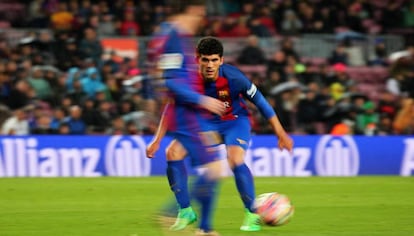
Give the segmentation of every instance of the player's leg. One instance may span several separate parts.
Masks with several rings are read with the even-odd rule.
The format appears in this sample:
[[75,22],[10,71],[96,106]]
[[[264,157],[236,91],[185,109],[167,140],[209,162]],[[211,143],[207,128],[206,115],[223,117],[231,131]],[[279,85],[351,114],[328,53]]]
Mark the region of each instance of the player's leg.
[[215,235],[217,234],[213,231],[212,220],[217,193],[218,183],[222,175],[223,164],[218,151],[218,145],[222,142],[215,137],[212,136],[217,135],[215,132],[203,132],[203,137],[199,136],[188,139],[190,137],[184,137],[182,142],[180,141],[188,152],[189,155],[192,161],[193,166],[199,167],[198,174],[193,184],[192,195],[200,204],[199,230],[197,231],[197,235]]
[[245,154],[250,138],[250,125],[248,119],[240,119],[233,122],[229,122],[229,125],[225,126],[225,130],[222,130],[227,151],[227,160],[233,172],[237,189],[243,202],[245,209],[245,218],[243,224],[240,229],[244,231],[257,231],[261,229],[259,216],[254,212],[253,205],[255,197],[255,189],[254,180],[251,171],[245,163]]
[[201,207],[200,212],[200,218],[199,229],[196,235],[217,235],[213,230],[212,221],[215,205],[216,199],[218,192],[218,186],[219,180],[222,176],[222,161],[215,161],[202,166],[202,173],[199,174],[194,182],[193,192],[193,196],[199,203]]
[[245,217],[242,226],[239,228],[244,231],[257,231],[261,229],[260,217],[256,214],[253,208],[253,204],[255,197],[255,191],[254,180],[249,168],[244,162],[245,150],[239,146],[231,145],[227,146],[228,159],[229,165],[233,172],[237,189],[243,202],[245,209]]
[[178,140],[173,140],[166,149],[167,165],[167,176],[169,183],[170,187],[174,194],[179,207],[178,214],[175,223],[169,228],[172,230],[180,230],[184,229],[187,225],[191,224],[197,220],[197,216],[190,204],[190,200],[188,188],[188,175],[184,161],[187,152]]

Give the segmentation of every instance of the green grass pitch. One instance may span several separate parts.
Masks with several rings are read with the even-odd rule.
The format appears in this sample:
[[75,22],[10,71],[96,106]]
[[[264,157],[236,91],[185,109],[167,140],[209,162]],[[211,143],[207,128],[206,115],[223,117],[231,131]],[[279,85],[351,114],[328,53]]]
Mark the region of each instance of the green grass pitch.
[[[177,234],[165,234],[166,230],[156,221],[154,216],[158,209],[171,197],[165,177],[133,178],[116,178],[105,177],[101,178],[0,178],[0,236],[136,236],[171,235],[192,235],[192,230]],[[288,195],[295,206],[295,215],[289,224],[279,227],[264,227],[262,231],[246,233],[238,230],[243,218],[243,209],[232,178],[226,178],[221,187],[214,220],[216,228],[223,236],[255,235],[260,236],[269,235],[292,236],[405,236],[414,235],[414,178],[372,176],[372,177],[340,178],[321,177],[299,178],[256,178],[256,192],[260,193],[276,191]]]

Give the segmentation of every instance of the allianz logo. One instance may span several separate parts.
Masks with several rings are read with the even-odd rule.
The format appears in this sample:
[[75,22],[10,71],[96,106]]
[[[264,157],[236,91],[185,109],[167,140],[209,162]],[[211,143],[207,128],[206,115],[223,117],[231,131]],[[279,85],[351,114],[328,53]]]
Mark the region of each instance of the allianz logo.
[[105,153],[105,164],[106,170],[108,175],[113,176],[149,176],[151,169],[150,163],[150,159],[146,158],[146,152],[145,154],[146,145],[144,141],[141,137],[137,136],[129,136],[129,139],[125,139],[125,137],[119,136],[113,136],[109,141],[106,146]]
[[[356,144],[352,137],[343,136],[339,137],[327,135],[321,137],[318,141],[315,148],[303,146],[296,146],[291,154],[285,150],[282,151],[278,148],[258,147],[248,149],[246,153],[246,162],[255,176],[298,176],[303,177],[315,175],[324,176],[354,176],[358,174],[360,162],[358,149]],[[227,171],[226,175],[231,175],[231,171]]]
[[340,137],[327,135],[322,137],[319,141],[315,151],[315,168],[318,175],[323,176],[355,176],[358,174],[360,161],[358,148],[354,140],[351,136],[342,136]]
[[[14,138],[4,138],[0,139],[0,177],[24,177],[28,176],[39,177],[56,177],[60,176],[87,177],[95,177],[107,175],[112,176],[149,176],[151,167],[149,158],[145,158],[145,143],[141,137],[137,136],[113,136],[108,139],[107,144],[103,143],[102,148],[97,148],[95,144],[88,148],[88,144],[81,148],[77,147],[59,147],[59,141],[65,139],[54,140],[53,143],[45,143],[45,139],[38,139],[34,137]],[[93,142],[93,138],[91,138],[91,143]]]

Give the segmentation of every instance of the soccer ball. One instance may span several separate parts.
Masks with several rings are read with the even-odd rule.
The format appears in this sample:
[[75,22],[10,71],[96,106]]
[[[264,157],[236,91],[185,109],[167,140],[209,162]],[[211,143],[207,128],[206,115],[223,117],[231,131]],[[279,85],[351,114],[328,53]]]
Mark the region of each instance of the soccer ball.
[[289,198],[285,195],[275,192],[265,193],[258,195],[254,201],[254,208],[256,212],[261,218],[262,222],[268,225],[273,226],[280,226],[288,223],[292,217],[294,213],[294,207],[291,203]]

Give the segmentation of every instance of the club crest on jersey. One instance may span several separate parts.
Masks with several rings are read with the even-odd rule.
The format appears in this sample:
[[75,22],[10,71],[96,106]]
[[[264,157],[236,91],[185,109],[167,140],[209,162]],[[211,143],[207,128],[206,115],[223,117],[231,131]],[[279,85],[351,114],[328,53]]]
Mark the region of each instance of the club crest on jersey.
[[225,97],[229,96],[229,92],[226,90],[222,90],[218,91],[218,96],[221,97]]

